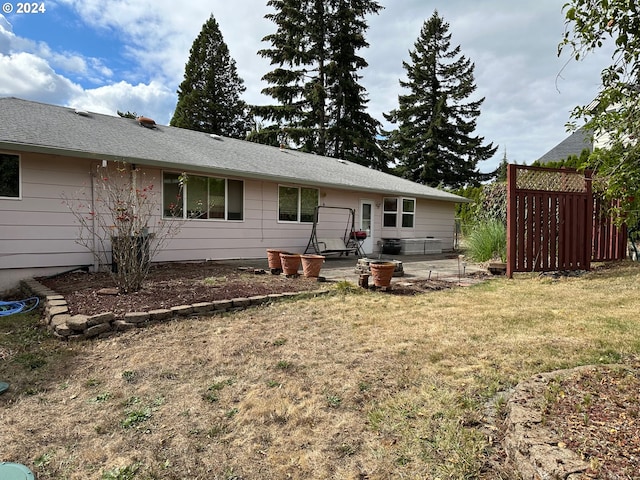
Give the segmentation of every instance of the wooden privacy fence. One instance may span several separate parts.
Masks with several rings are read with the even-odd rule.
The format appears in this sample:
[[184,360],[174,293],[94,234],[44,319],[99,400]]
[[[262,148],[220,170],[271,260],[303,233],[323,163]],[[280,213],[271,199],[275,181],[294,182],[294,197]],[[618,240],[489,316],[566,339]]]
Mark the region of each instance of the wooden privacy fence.
[[572,169],[553,169],[515,165],[508,165],[507,210],[507,275],[511,276],[515,272],[574,270],[589,270],[591,261],[599,261],[621,259],[626,255],[626,230],[615,226],[601,202],[593,197],[591,187],[591,172],[580,173]]

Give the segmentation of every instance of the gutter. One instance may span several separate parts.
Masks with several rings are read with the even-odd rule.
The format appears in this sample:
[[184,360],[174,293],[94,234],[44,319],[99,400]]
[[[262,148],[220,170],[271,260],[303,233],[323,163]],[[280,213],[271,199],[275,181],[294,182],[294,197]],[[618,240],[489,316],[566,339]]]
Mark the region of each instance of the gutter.
[[381,195],[413,197],[450,203],[470,203],[470,200],[460,196],[439,190],[443,195],[427,195],[401,190],[379,189],[350,184],[339,184],[327,182],[319,182],[309,183],[300,178],[266,173],[257,173],[198,165],[174,163],[142,158],[126,157],[94,152],[73,150],[30,144],[8,142],[0,141],[0,149],[40,153],[92,160],[118,162],[141,165],[182,172],[205,173],[257,180],[327,188],[338,190],[347,190]]

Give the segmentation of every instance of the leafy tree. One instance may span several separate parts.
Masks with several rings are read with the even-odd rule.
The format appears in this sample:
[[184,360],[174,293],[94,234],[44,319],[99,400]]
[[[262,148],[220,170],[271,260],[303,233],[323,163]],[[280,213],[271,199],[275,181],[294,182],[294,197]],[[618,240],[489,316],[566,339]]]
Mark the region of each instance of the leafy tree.
[[467,203],[456,203],[456,218],[460,225],[462,235],[463,234],[467,234],[475,223],[478,212],[479,205],[482,199],[483,191],[483,186],[467,186],[452,190],[452,193],[466,198],[471,201]]
[[[361,77],[356,73],[367,66],[366,60],[357,55],[357,51],[368,46],[364,36],[367,26],[364,17],[383,8],[373,0],[270,0],[267,4],[276,10],[265,17],[277,25],[276,32],[262,38],[272,46],[259,51],[259,55],[270,59],[275,68],[262,78],[270,84],[261,92],[276,100],[278,105],[254,106],[254,114],[275,125],[282,134],[277,142],[293,145],[305,151],[346,159],[377,168],[385,168],[384,155],[377,146],[376,137],[380,124],[365,112],[367,101],[364,88],[358,83]],[[255,141],[274,143],[273,128],[252,132],[251,139]]]
[[409,79],[399,84],[410,92],[398,97],[399,107],[384,116],[387,120],[399,126],[389,134],[385,145],[390,154],[398,163],[397,171],[404,177],[417,182],[433,186],[443,185],[455,188],[467,184],[475,184],[490,177],[477,171],[477,162],[491,157],[497,149],[493,144],[483,145],[484,138],[473,135],[484,98],[474,101],[465,101],[477,90],[474,81],[474,64],[460,53],[460,46],[451,49],[451,36],[448,32],[449,26],[435,11],[431,18],[425,22],[410,54],[411,63],[403,62],[403,66]]
[[251,125],[246,103],[239,98],[245,90],[244,81],[238,76],[235,62],[230,56],[228,48],[224,41],[217,22],[212,15],[203,26],[201,31],[191,47],[190,56],[185,68],[185,77],[178,90],[178,101],[170,125],[199,131],[219,134],[236,138],[244,138]]
[[637,140],[640,134],[640,101],[638,95],[640,84],[640,24],[639,7],[635,1],[621,0],[570,0],[563,8],[566,20],[564,37],[559,46],[559,54],[568,49],[575,60],[579,60],[589,53],[606,46],[613,48],[610,65],[601,72],[602,89],[596,99],[588,105],[578,107],[571,113],[575,123],[580,119],[586,120],[586,127],[606,138],[605,148],[596,148],[589,158],[586,166],[596,171],[598,181],[594,183],[594,188],[601,188],[607,198],[621,201],[619,212],[629,223],[638,222],[637,213],[640,207],[640,145]]

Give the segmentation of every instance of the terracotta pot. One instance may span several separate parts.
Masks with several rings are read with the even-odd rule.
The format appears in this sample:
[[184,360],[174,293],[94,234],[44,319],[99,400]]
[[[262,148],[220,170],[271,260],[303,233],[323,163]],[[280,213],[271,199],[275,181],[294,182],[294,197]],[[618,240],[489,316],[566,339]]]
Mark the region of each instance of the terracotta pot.
[[371,277],[376,287],[387,287],[390,285],[394,272],[396,265],[392,262],[371,262],[369,266],[371,273]]
[[301,260],[301,254],[280,253],[280,257],[282,268],[283,273],[286,275],[296,275],[300,266]]
[[325,259],[325,256],[317,255],[310,254],[308,255],[302,255],[301,259],[304,277],[319,277],[319,274]]
[[274,249],[267,249],[267,257],[269,269],[273,270],[281,271],[282,269],[281,261],[280,256],[281,253],[289,253],[282,250]]

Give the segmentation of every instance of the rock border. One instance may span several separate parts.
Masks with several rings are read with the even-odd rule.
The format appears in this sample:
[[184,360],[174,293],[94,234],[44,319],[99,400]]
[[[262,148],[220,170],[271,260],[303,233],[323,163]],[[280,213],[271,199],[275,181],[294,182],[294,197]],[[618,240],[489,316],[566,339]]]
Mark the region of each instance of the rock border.
[[311,292],[289,292],[206,302],[201,302],[190,305],[180,305],[165,309],[158,309],[140,312],[130,312],[120,317],[111,312],[106,312],[90,316],[81,314],[71,315],[65,297],[32,278],[21,281],[20,287],[31,295],[39,297],[43,306],[43,316],[42,320],[49,328],[57,339],[68,341],[75,341],[98,338],[106,338],[120,332],[182,317],[219,314],[238,311],[285,299],[314,297],[321,295],[328,294],[330,290],[319,290]]
[[574,480],[582,479],[589,466],[580,456],[568,448],[560,446],[560,439],[556,433],[546,426],[543,421],[543,412],[545,393],[551,381],[563,378],[581,370],[592,369],[592,364],[568,369],[560,370],[538,374],[518,384],[507,402],[507,415],[505,421],[506,430],[504,440],[504,447],[510,461],[519,471],[523,480],[544,480],[551,479]]

